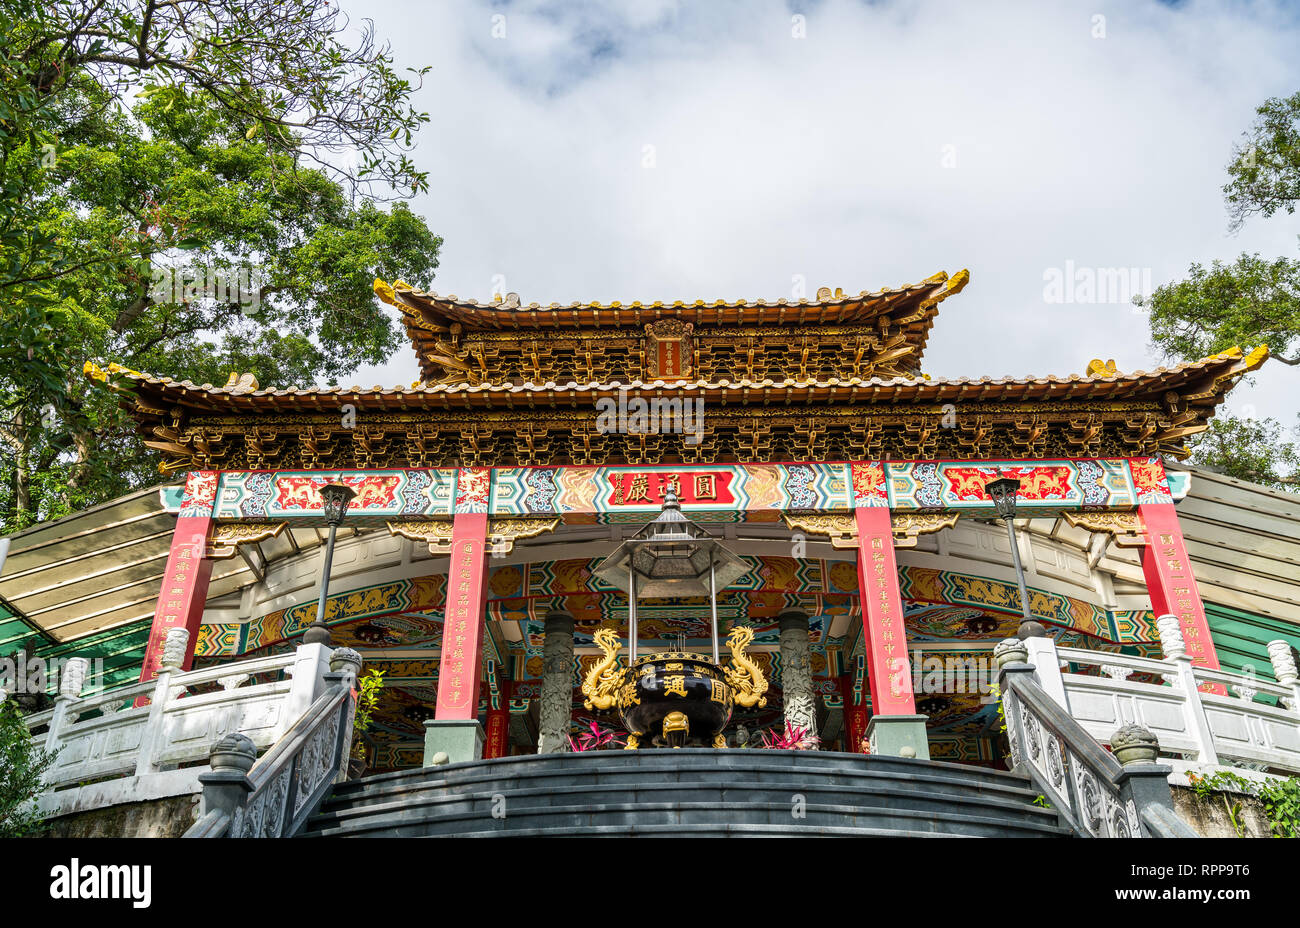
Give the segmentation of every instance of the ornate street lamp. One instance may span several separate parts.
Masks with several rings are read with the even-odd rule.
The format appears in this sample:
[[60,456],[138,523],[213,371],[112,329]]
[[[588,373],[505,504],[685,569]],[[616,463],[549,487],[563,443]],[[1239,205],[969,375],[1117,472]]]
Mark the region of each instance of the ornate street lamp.
[[341,482],[323,486],[319,491],[323,502],[323,516],[329,528],[325,549],[319,593],[316,619],[308,628],[302,639],[304,644],[331,644],[331,634],[325,622],[327,593],[337,529],[344,517],[350,501],[355,497],[356,491]]
[[985,492],[994,505],[997,517],[1005,522],[1016,573],[1022,610],[1022,619],[1017,630],[1017,637],[1022,638],[1046,636],[1045,627],[1034,619],[1030,611],[1026,584],[1014,526],[1020,480],[1011,476],[1003,476],[986,482]]

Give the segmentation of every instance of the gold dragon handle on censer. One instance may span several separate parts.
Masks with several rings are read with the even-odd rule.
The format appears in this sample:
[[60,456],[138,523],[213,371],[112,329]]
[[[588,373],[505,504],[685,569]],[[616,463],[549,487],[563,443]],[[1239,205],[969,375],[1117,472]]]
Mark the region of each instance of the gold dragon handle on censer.
[[760,667],[745,654],[745,649],[752,641],[754,637],[753,627],[743,626],[735,626],[728,635],[726,643],[731,653],[732,660],[723,670],[727,682],[734,690],[734,702],[742,707],[766,706],[766,698],[763,694],[768,690],[768,683]]
[[594,641],[604,653],[587,674],[581,687],[581,691],[584,697],[584,705],[588,710],[599,709],[609,709],[617,703],[618,692],[624,681],[625,669],[618,666],[619,642],[617,632],[609,628],[603,628],[596,631],[593,637]]

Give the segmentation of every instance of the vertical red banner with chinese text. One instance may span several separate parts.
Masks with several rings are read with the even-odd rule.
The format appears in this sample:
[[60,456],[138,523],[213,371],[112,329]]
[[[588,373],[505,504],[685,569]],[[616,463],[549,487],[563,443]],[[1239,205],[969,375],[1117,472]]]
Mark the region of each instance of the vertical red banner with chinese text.
[[[1141,562],[1156,616],[1171,614],[1178,617],[1187,652],[1195,665],[1209,669],[1221,668],[1177,516],[1174,503],[1140,503],[1139,514],[1143,524],[1147,543],[1142,550]],[[1226,693],[1221,685],[1206,683],[1200,688],[1219,693]]]
[[498,690],[496,706],[489,702],[483,759],[505,757],[509,755],[510,696],[513,682],[507,678],[498,677]]
[[855,701],[854,673],[847,673],[840,676],[839,681],[844,717],[846,752],[860,753],[863,740],[867,729],[868,713],[866,705]]
[[856,507],[855,515],[858,539],[858,573],[867,658],[867,668],[873,715],[916,715],[904,620],[904,614],[898,582],[898,571],[894,549],[890,510],[884,506]]
[[[184,627],[190,634],[183,670],[191,668],[212,570],[212,561],[206,556],[208,539],[212,525],[218,473],[213,471],[199,471],[188,475],[158,597],[139,680],[143,682],[156,678],[160,670],[166,633],[173,627]],[[136,705],[147,705],[147,697],[139,697]]]
[[461,512],[454,517],[448,578],[448,589],[445,610],[435,718],[439,720],[472,720],[477,718],[486,602],[486,538],[488,517],[486,512]]

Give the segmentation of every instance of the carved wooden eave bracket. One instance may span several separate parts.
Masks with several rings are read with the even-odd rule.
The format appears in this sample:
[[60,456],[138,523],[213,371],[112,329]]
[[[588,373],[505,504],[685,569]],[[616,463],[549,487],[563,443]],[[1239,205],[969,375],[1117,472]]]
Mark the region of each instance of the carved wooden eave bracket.
[[[511,553],[517,540],[539,536],[555,530],[561,522],[559,517],[547,518],[499,518],[489,519],[487,529],[487,551],[490,555],[499,557]],[[449,554],[451,550],[453,522],[448,520],[403,520],[387,522],[391,534],[427,544],[431,554],[440,555]]]
[[487,537],[489,554],[500,556],[510,553],[516,540],[535,537],[554,531],[560,523],[560,517],[551,518],[502,518],[489,520]]
[[919,535],[937,532],[943,529],[955,527],[959,517],[959,513],[894,513],[891,517],[891,526],[894,537],[895,548],[905,548],[916,547]]
[[1145,545],[1145,530],[1138,511],[1078,512],[1065,511],[1061,513],[1069,525],[1093,532],[1105,533],[1113,536],[1118,547],[1141,547]]
[[[852,514],[833,514],[827,513],[805,514],[790,513],[783,516],[788,528],[816,535],[829,536],[833,549],[850,550],[857,547],[856,521]],[[890,515],[895,548],[906,548],[915,547],[919,536],[955,527],[960,514],[954,513],[894,513]]]
[[431,554],[449,554],[451,547],[453,523],[449,521],[427,520],[404,520],[386,522],[391,535],[403,537],[414,541],[426,543]]
[[792,531],[799,531],[814,535],[829,536],[833,548],[846,550],[855,548],[857,536],[855,519],[852,514],[840,514],[822,513],[808,514],[786,513],[782,515],[786,524]]
[[208,553],[209,558],[218,559],[230,558],[236,554],[239,545],[259,542],[279,535],[286,528],[287,522],[234,522],[217,524],[212,533]]

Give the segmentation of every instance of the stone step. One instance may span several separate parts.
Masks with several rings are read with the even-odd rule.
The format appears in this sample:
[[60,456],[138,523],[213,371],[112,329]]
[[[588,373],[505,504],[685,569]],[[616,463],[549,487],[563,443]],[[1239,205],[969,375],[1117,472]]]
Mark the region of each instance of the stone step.
[[591,829],[611,829],[625,833],[655,826],[684,835],[726,826],[781,827],[810,835],[829,829],[841,829],[846,833],[907,835],[920,834],[984,837],[1028,836],[1059,837],[1069,834],[1052,818],[1037,822],[1019,821],[1000,814],[964,814],[948,811],[921,811],[859,805],[806,804],[799,819],[793,815],[790,802],[671,802],[586,803],[519,810],[507,809],[504,818],[492,818],[489,804],[469,813],[423,815],[417,810],[404,810],[334,825],[324,816],[315,817],[304,837],[414,837],[463,836],[471,834],[510,836],[540,829],[559,834],[582,834]]
[[395,796],[410,797],[421,791],[471,791],[491,785],[494,791],[503,792],[545,784],[557,788],[594,783],[613,783],[629,778],[643,780],[652,769],[658,782],[734,786],[744,784],[799,785],[810,782],[866,792],[890,787],[966,796],[973,791],[990,796],[1032,800],[1036,794],[1024,779],[996,771],[902,759],[895,763],[883,763],[857,755],[840,755],[850,761],[793,764],[751,751],[732,752],[740,757],[718,758],[721,752],[705,751],[692,755],[679,752],[674,763],[663,757],[637,766],[619,762],[623,755],[597,754],[502,759],[372,777],[339,785],[323,808],[345,803],[356,805],[390,801]]
[[1011,819],[1026,821],[1056,821],[1055,813],[1032,804],[1033,795],[1018,798],[974,793],[966,795],[936,794],[907,783],[903,789],[895,785],[864,790],[817,782],[801,782],[797,784],[777,785],[755,784],[685,784],[681,783],[515,788],[493,783],[485,790],[422,790],[389,796],[385,802],[336,803],[323,807],[317,817],[323,822],[342,823],[371,816],[478,814],[496,804],[503,805],[511,813],[579,803],[603,806],[608,804],[671,801],[689,801],[699,803],[775,803],[792,807],[799,796],[804,803],[850,807],[885,807],[917,811],[997,811]]
[[1032,804],[1037,794],[1025,779],[1001,771],[923,760],[826,752],[684,749],[677,751],[599,752],[515,757],[384,774],[338,785],[308,825],[304,837],[378,836],[711,835],[859,835],[1069,836],[1054,812]]
[[768,769],[794,768],[839,769],[852,773],[868,769],[875,771],[899,771],[912,775],[923,767],[929,776],[951,778],[966,782],[1004,783],[1010,785],[1023,785],[1024,779],[1006,771],[955,763],[826,751],[793,751],[683,748],[679,750],[608,751],[546,755],[522,755],[433,768],[420,768],[376,775],[339,785],[341,790],[411,780],[422,781],[435,771],[445,777],[491,770],[498,776],[508,776],[509,767],[527,769],[560,761],[565,764],[598,763],[604,772],[629,768],[641,770],[657,767],[673,770],[689,768],[693,764],[711,769],[749,762],[760,762]]

